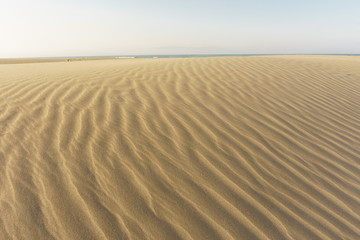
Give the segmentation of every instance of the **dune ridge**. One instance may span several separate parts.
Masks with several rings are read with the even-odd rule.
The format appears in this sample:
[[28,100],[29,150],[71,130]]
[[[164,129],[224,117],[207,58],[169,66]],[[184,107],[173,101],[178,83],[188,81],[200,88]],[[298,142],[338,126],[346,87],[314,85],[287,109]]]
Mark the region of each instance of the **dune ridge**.
[[343,56],[263,56],[259,57],[232,57],[177,59],[139,59],[13,64],[0,64],[0,239],[247,239],[360,239],[360,58]]

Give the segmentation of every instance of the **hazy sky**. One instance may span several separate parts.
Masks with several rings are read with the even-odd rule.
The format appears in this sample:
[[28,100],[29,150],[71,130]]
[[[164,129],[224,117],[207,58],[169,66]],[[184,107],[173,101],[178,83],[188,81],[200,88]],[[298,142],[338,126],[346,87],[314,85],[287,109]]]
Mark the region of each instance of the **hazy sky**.
[[245,53],[360,53],[360,0],[181,0],[65,0],[0,0],[0,57],[31,57],[64,56],[145,54]]

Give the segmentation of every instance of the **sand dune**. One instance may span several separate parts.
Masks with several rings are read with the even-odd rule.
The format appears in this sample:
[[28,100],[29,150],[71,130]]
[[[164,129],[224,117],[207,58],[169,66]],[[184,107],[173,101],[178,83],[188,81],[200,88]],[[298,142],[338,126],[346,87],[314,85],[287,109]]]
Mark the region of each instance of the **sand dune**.
[[196,239],[360,239],[360,57],[333,56],[265,56],[180,59],[134,59],[14,64],[0,64],[0,239]]

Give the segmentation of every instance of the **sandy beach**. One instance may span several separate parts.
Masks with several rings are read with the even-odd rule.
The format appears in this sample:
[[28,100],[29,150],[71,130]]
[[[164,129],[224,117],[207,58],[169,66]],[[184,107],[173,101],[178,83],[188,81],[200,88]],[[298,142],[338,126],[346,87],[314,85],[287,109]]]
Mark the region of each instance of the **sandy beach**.
[[47,239],[112,239],[175,239],[209,240],[270,239],[360,239],[360,57],[350,56],[257,56],[253,57],[231,57],[164,59],[122,59],[82,61],[0,61],[0,239]]

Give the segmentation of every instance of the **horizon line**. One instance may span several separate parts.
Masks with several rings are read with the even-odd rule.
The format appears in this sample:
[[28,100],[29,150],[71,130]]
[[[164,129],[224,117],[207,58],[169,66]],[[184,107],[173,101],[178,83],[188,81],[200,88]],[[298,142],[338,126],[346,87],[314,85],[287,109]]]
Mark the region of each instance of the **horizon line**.
[[54,56],[38,57],[40,56],[34,57],[0,57],[0,59],[33,59],[62,58],[104,58],[127,57],[153,57],[160,56],[164,57],[179,56],[185,56],[189,57],[194,56],[192,57],[201,56],[207,56],[211,57],[212,56],[258,56],[285,55],[338,55],[342,56],[353,55],[360,55],[360,53],[245,53],[219,53],[213,54],[209,53],[191,54],[192,53],[185,54],[181,53],[183,54],[130,54],[108,55],[83,55],[61,56]]

